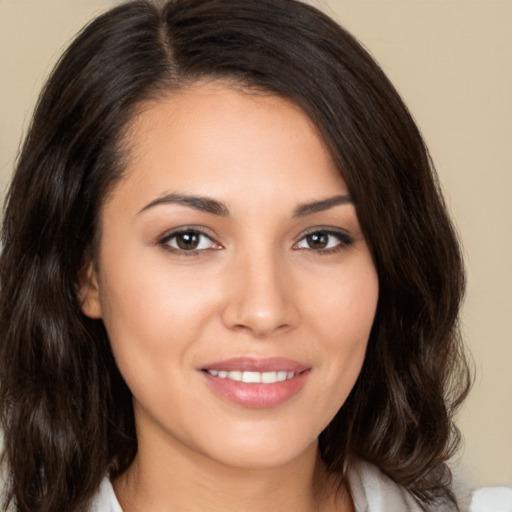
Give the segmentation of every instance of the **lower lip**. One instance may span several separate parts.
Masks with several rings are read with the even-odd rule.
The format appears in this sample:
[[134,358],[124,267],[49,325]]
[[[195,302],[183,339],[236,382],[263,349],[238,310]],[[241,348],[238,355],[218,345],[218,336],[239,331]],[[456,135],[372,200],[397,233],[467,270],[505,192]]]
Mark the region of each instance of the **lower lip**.
[[270,408],[275,407],[287,401],[300,392],[305,384],[310,372],[307,370],[290,379],[283,381],[270,384],[246,383],[225,378],[215,377],[206,372],[203,372],[207,382],[214,392],[233,403],[250,408]]

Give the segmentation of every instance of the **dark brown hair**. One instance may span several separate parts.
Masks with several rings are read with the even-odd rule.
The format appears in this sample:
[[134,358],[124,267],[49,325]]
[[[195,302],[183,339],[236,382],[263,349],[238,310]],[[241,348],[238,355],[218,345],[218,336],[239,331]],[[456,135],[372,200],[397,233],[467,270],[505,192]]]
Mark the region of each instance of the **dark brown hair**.
[[97,238],[101,205],[117,179],[121,179],[126,152],[122,137],[141,102],[186,86],[199,78],[228,80],[234,86],[265,91],[284,97],[300,106],[317,125],[353,197],[377,267],[380,290],[378,308],[362,373],[347,401],[320,437],[320,450],[328,469],[341,475],[350,456],[365,457],[413,493],[426,509],[439,502],[455,505],[446,464],[460,437],[451,417],[468,390],[468,371],[458,334],[457,318],[464,287],[463,266],[457,239],[443,203],[432,165],[417,127],[394,88],[366,51],[343,29],[313,7],[291,0],[176,0],[159,7],[142,0],[121,5],[96,19],[83,30],[61,59],[43,91],[21,154],[8,196],[2,232],[0,319],[0,418],[4,433],[4,458],[9,474],[6,496],[18,512],[84,511],[107,471],[114,477],[128,468],[137,451],[131,395],[115,365],[103,324],[82,315],[75,282]]

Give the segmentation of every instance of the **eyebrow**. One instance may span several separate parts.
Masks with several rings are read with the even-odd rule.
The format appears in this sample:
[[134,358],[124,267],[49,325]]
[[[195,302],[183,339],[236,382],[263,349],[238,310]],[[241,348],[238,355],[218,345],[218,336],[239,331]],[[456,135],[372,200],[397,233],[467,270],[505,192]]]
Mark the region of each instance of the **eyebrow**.
[[229,210],[225,204],[219,201],[210,198],[198,196],[194,196],[186,194],[171,193],[160,197],[152,201],[142,208],[139,212],[140,213],[158,205],[165,204],[177,204],[185,206],[218,216],[229,216]]
[[335,196],[325,199],[300,205],[294,210],[292,217],[296,218],[324,211],[339,205],[350,204],[354,204],[353,200],[350,195],[346,194],[347,195],[339,195]]
[[[225,204],[217,200],[206,197],[189,195],[180,193],[170,193],[155,199],[142,208],[139,212],[140,213],[158,205],[167,204],[177,204],[185,206],[215,215],[224,217],[229,216],[229,209]],[[339,195],[324,199],[299,205],[293,212],[292,218],[296,218],[305,216],[324,211],[339,205],[349,204],[353,204],[353,199],[347,194],[345,195]]]

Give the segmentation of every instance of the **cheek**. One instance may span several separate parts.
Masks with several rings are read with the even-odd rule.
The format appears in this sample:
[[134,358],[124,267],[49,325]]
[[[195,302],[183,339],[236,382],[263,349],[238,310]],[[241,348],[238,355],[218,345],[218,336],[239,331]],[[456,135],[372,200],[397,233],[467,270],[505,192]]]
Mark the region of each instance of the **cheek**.
[[311,311],[314,316],[319,334],[318,339],[324,340],[321,346],[324,352],[322,359],[324,366],[321,373],[324,388],[331,390],[331,394],[325,401],[324,405],[332,417],[346,400],[359,375],[365,357],[368,340],[374,320],[378,298],[378,278],[373,264],[369,258],[343,270],[343,275],[327,284],[328,292],[319,294],[313,298],[315,309]]
[[316,323],[333,346],[347,347],[365,345],[371,329],[375,315],[377,305],[379,289],[377,273],[369,255],[364,253],[364,257],[355,258],[344,266],[340,265],[339,269],[336,273],[328,274],[321,281],[321,285],[316,286],[308,301],[311,305],[311,316],[316,319]]
[[190,267],[169,264],[164,254],[151,247],[145,247],[129,255],[120,255],[112,261],[106,260],[104,264],[103,278],[100,284],[103,316],[104,320],[134,335],[138,333],[152,332],[166,338],[179,327],[180,332],[186,331],[197,324],[198,312],[207,309],[209,305],[209,294],[205,292],[204,277]]
[[[204,283],[190,272],[169,272],[169,266],[161,263],[160,258],[132,258],[124,260],[121,255],[114,264],[105,263],[101,288],[102,316],[119,369],[130,387],[138,381],[149,382],[149,377],[155,373],[170,374],[173,368],[183,364],[189,355],[189,349],[197,339],[204,324],[211,316],[214,308],[211,295],[204,292]],[[145,262],[134,269],[133,260]]]

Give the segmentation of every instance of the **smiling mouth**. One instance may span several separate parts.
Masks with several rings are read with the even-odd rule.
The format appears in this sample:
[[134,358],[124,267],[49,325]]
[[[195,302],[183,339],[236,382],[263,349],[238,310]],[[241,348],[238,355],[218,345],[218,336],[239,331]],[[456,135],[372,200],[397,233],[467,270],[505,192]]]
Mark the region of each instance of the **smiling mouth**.
[[223,379],[227,379],[238,382],[260,384],[274,384],[278,382],[282,382],[293,378],[297,375],[295,372],[283,370],[279,371],[258,372],[256,371],[240,371],[236,370],[232,371],[218,370],[210,369],[206,371],[209,375]]
[[206,382],[215,394],[239,406],[258,409],[272,408],[284,403],[299,393],[308,380],[311,373],[312,367],[307,364],[281,357],[260,358],[250,357],[239,357],[211,363],[201,369]]

